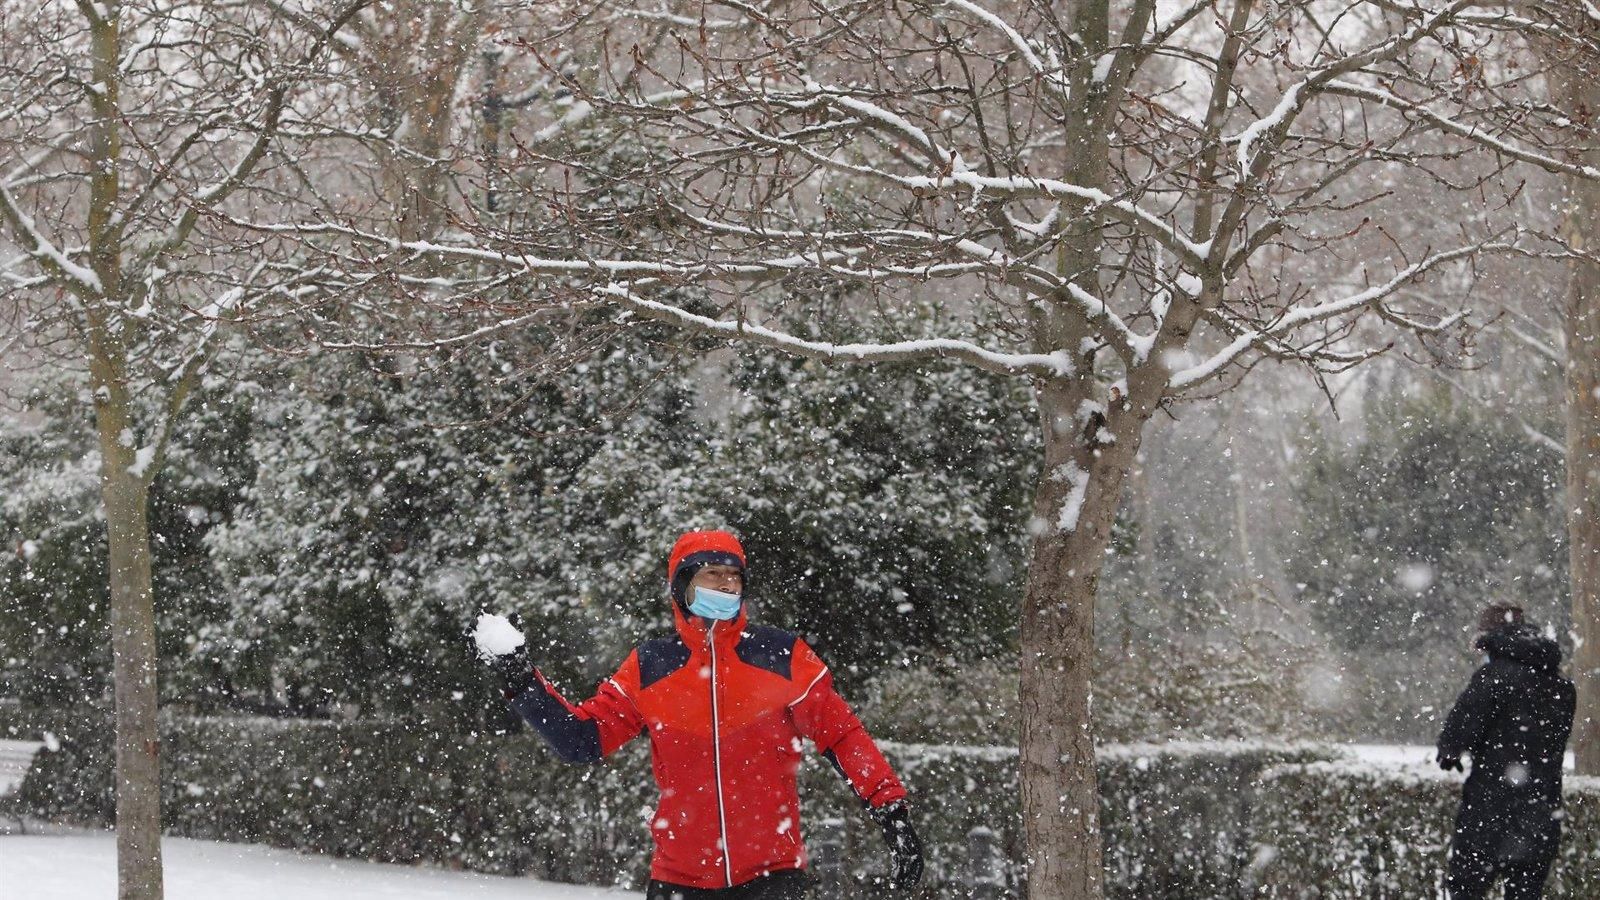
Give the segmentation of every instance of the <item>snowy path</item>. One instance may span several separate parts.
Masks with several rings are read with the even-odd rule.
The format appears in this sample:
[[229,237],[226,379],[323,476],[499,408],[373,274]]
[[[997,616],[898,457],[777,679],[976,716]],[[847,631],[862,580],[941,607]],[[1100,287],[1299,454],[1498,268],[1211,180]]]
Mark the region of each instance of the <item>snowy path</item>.
[[[352,900],[370,898],[397,900],[628,900],[639,895],[621,891],[551,884],[540,881],[309,856],[286,850],[167,837],[164,842],[167,900],[284,900]],[[114,838],[108,833],[31,836],[0,836],[0,896],[22,900],[111,900],[116,896]]]

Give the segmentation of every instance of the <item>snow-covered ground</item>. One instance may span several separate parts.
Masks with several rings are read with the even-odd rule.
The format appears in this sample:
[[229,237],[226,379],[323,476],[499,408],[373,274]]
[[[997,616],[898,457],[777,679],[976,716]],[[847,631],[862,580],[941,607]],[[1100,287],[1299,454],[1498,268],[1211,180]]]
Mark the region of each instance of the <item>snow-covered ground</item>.
[[[531,880],[309,856],[284,850],[168,837],[163,842],[167,900],[365,900],[370,897],[397,900],[627,900],[640,895],[621,891],[560,885]],[[107,900],[116,896],[114,837],[107,833],[0,836],[0,896],[22,900]]]

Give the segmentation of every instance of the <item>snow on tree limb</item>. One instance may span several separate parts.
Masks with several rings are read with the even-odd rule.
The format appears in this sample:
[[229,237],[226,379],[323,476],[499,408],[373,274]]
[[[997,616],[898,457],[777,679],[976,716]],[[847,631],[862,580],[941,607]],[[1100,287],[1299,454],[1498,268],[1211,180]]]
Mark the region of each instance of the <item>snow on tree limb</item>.
[[1600,181],[1600,167],[1567,163],[1548,155],[1530,151],[1484,133],[1480,129],[1432,111],[1421,105],[1403,99],[1390,92],[1345,81],[1331,81],[1317,89],[1323,93],[1344,95],[1373,101],[1419,117],[1447,132],[1482,145],[1512,158],[1535,165],[1549,172]]
[[727,321],[701,316],[675,306],[639,296],[625,284],[617,283],[594,288],[592,293],[616,301],[649,317],[708,333],[782,350],[798,356],[846,362],[869,363],[956,360],[997,374],[1018,375],[1026,374],[1061,377],[1073,374],[1071,355],[1064,351],[1045,354],[1026,354],[995,351],[964,341],[949,339],[926,339],[883,344],[861,343],[838,344],[808,340],[741,320]]
[[[241,187],[265,156],[277,137],[276,132],[288,103],[288,93],[308,71],[315,71],[311,64],[359,12],[370,4],[373,0],[351,0],[322,27],[312,45],[289,71],[276,79],[269,91],[262,124],[250,146],[220,179],[195,191],[190,201],[168,233],[140,252],[140,265],[145,265],[183,245],[192,233],[203,208],[221,203]],[[193,132],[196,139],[206,131],[202,126]]]
[[1265,138],[1269,148],[1263,158],[1272,154],[1312,95],[1318,92],[1325,84],[1342,75],[1358,71],[1372,64],[1397,57],[1453,22],[1459,12],[1475,4],[1479,0],[1453,0],[1447,7],[1435,12],[1403,33],[1392,37],[1364,50],[1325,66],[1301,78],[1285,90],[1271,112],[1242,131],[1233,140],[1238,142],[1239,167],[1243,175],[1251,175],[1257,160],[1248,152],[1254,144]]
[[944,0],[945,4],[955,7],[982,21],[1005,36],[1008,43],[1015,48],[1033,71],[1042,78],[1047,78],[1052,74],[1021,33],[995,13],[969,0]]
[[[1294,308],[1277,317],[1269,324],[1242,334],[1226,347],[1198,365],[1173,373],[1167,382],[1174,394],[1190,389],[1215,377],[1250,350],[1261,347],[1299,328],[1370,309],[1379,311],[1384,300],[1409,281],[1441,265],[1487,252],[1518,250],[1514,245],[1485,242],[1435,254],[1406,268],[1384,283],[1346,297],[1311,306]],[[1444,320],[1450,323],[1458,321],[1463,314],[1458,313]],[[1431,329],[1446,327],[1443,322]]]
[[47,271],[59,278],[77,295],[86,299],[103,293],[104,287],[99,277],[92,269],[73,260],[39,229],[35,221],[21,207],[7,186],[0,183],[0,218],[4,218],[12,227],[23,249]]
[[849,163],[822,155],[798,143],[764,135],[764,140],[783,146],[824,166],[893,184],[920,198],[964,193],[973,202],[985,197],[1017,199],[1035,198],[1066,199],[1087,203],[1093,210],[1107,212],[1124,222],[1144,230],[1185,261],[1200,265],[1211,250],[1211,242],[1195,243],[1175,227],[1132,201],[1117,198],[1099,189],[1083,187],[1053,178],[1020,176],[987,176],[971,171],[932,175],[899,175],[883,169]]

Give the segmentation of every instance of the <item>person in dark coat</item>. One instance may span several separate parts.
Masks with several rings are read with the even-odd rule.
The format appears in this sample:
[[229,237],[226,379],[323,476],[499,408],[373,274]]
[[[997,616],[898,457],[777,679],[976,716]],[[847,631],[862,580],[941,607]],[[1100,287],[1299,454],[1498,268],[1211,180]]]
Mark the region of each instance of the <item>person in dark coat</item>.
[[1500,877],[1506,880],[1505,900],[1539,900],[1559,845],[1563,761],[1575,711],[1575,688],[1558,670],[1562,655],[1557,644],[1524,622],[1520,607],[1500,602],[1482,611],[1475,647],[1487,654],[1487,661],[1475,673],[1448,716],[1437,744],[1440,768],[1462,770],[1461,754],[1470,752],[1473,764],[1462,793],[1448,868],[1448,887],[1451,900],[1481,900]]

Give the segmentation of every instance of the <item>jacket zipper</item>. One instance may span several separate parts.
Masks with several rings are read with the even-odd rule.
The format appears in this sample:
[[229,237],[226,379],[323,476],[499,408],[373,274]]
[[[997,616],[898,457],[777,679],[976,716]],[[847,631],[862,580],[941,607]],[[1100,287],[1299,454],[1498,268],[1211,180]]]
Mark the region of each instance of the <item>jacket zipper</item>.
[[730,852],[731,850],[728,838],[720,761],[720,729],[717,690],[717,656],[715,642],[715,632],[716,622],[712,622],[708,635],[711,652],[711,693],[714,765],[722,849],[727,887],[733,887]]

